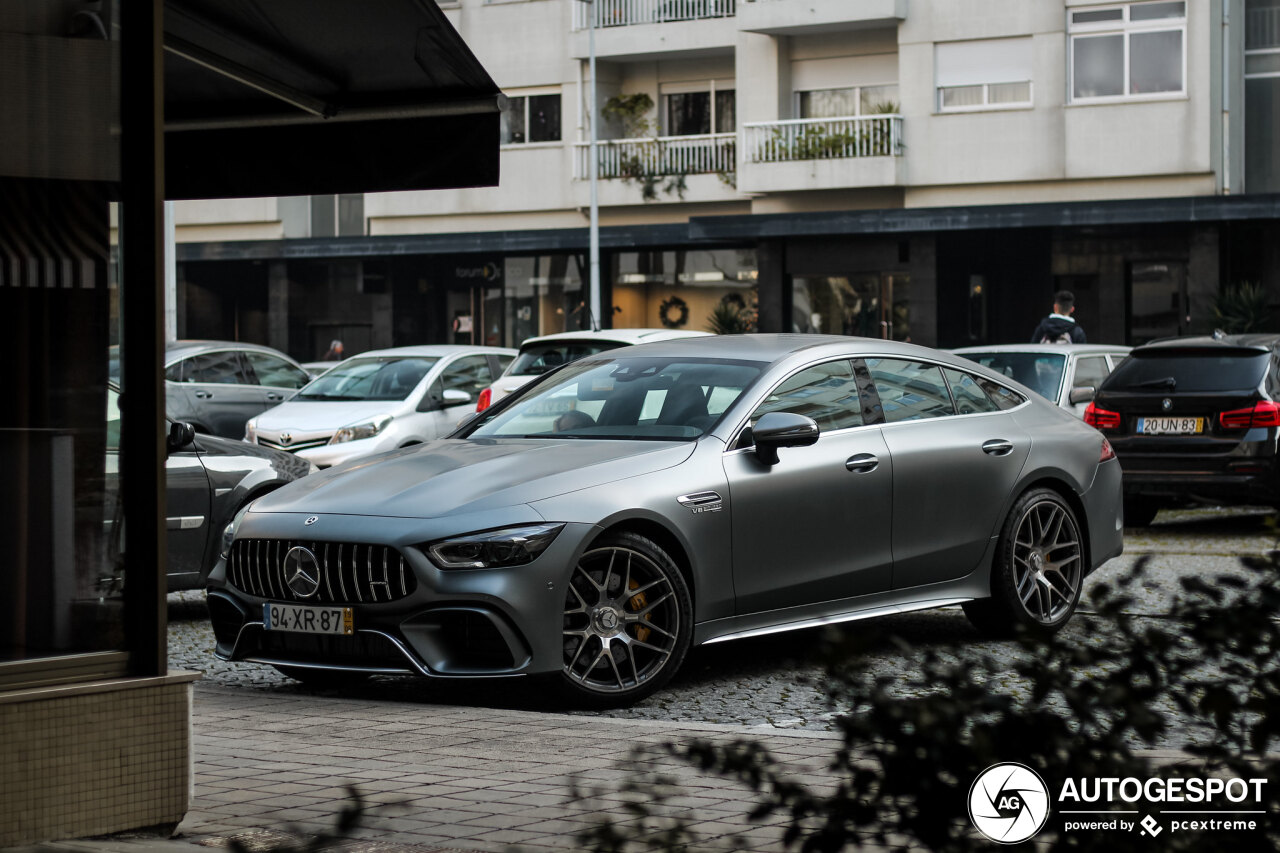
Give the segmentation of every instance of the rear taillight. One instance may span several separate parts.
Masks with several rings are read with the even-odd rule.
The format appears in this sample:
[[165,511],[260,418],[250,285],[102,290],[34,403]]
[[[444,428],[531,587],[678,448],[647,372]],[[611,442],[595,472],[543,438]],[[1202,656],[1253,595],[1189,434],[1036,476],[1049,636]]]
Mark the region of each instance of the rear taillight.
[[1086,409],[1083,419],[1085,423],[1098,429],[1112,429],[1120,427],[1122,419],[1119,413],[1098,407],[1095,402],[1091,402]]
[[1260,428],[1280,426],[1280,403],[1269,401],[1258,401],[1253,407],[1220,412],[1219,421],[1222,428],[1227,429],[1239,429]]
[[1099,461],[1101,463],[1116,458],[1116,454],[1110,442],[1104,436],[1102,443]]
[[476,412],[482,412],[488,408],[491,404],[492,394],[491,388],[484,388],[479,395],[477,401]]

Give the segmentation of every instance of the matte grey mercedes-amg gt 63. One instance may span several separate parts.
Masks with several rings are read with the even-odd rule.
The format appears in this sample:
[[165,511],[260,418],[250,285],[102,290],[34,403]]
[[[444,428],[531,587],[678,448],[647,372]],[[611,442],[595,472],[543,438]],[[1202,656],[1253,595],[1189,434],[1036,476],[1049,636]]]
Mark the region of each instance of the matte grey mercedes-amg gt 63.
[[465,423],[449,438],[346,463],[292,483],[248,506],[224,532],[224,557],[209,577],[209,605],[220,658],[266,662],[303,681],[341,680],[381,673],[449,677],[547,675],[584,706],[631,703],[652,693],[673,676],[691,646],[955,603],[983,630],[1058,629],[1072,616],[1087,574],[1122,550],[1121,469],[1102,434],[1030,391],[965,359],[909,344],[849,337],[753,335],[676,340],[606,352],[557,369]]

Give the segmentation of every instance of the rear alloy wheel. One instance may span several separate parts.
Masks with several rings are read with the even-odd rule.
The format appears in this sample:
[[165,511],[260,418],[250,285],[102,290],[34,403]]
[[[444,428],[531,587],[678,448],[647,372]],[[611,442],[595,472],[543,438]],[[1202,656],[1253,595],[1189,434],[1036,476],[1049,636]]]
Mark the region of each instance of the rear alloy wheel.
[[629,704],[648,696],[665,684],[683,662],[692,637],[692,609],[687,584],[671,557],[653,541],[633,533],[625,532],[605,537],[582,556],[570,579],[563,615],[564,662],[560,681],[574,704],[604,707]]
[[1013,633],[1018,625],[1040,632],[1054,633],[1068,621],[1079,601],[1085,572],[1083,540],[1075,514],[1058,493],[1041,487],[1025,493],[1014,505],[1001,531],[991,582],[992,594],[990,599],[965,603],[964,610],[971,622],[983,633],[1006,636]]

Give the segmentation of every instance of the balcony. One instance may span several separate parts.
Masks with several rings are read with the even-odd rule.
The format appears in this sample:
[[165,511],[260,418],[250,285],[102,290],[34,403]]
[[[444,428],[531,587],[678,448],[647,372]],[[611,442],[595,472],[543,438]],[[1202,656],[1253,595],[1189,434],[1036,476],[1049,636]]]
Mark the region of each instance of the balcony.
[[902,117],[896,113],[863,116],[748,123],[743,126],[743,162],[738,178],[738,188],[745,193],[777,192],[826,188],[853,188],[897,186],[902,184]]
[[780,0],[740,0],[737,16],[738,28],[744,31],[791,36],[835,32],[872,26],[893,25],[906,19],[907,0]]
[[[598,141],[598,176],[601,183],[601,205],[635,204],[637,200],[652,201],[665,199],[693,202],[730,200],[738,197],[733,188],[718,176],[734,173],[737,167],[737,134],[729,133],[687,136]],[[574,176],[584,190],[589,177],[590,161],[590,144],[581,142],[575,144]],[[662,191],[671,181],[682,188],[674,194]]]
[[588,29],[591,11],[596,12],[596,28],[603,29],[614,27],[732,17],[735,13],[735,0],[595,0],[591,3],[574,2],[573,30],[578,31]]

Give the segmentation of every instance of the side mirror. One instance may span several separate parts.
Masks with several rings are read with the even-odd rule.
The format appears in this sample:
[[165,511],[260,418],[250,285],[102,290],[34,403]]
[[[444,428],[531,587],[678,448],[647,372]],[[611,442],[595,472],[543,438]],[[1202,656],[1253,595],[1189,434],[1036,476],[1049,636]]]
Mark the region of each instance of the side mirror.
[[443,392],[443,403],[445,407],[449,407],[471,403],[473,399],[472,395],[468,392],[456,389],[448,389]]
[[1096,388],[1093,386],[1077,386],[1072,388],[1069,394],[1069,401],[1072,405],[1088,403],[1094,400],[1096,395]]
[[778,449],[784,447],[797,447],[813,445],[818,440],[820,433],[819,427],[813,419],[793,413],[785,412],[770,412],[760,417],[751,430],[757,456],[762,463],[771,466],[779,462]]
[[170,424],[166,443],[168,452],[175,452],[189,445],[194,441],[196,433],[193,425],[186,422],[174,422]]

